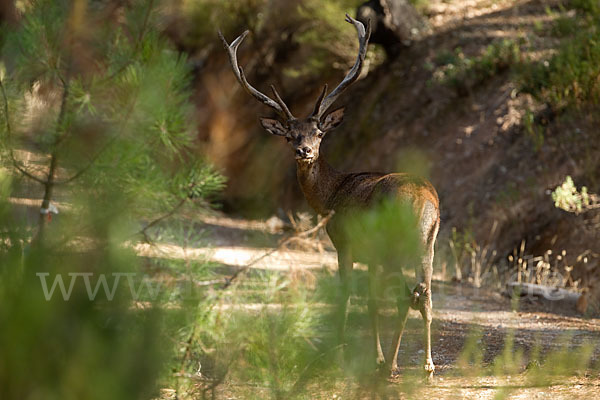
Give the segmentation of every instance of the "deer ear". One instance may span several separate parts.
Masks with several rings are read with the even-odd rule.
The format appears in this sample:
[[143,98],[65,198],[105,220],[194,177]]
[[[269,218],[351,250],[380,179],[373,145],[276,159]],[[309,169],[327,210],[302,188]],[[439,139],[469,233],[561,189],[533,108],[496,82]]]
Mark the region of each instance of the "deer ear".
[[275,119],[265,118],[260,118],[260,122],[264,129],[268,131],[270,133],[274,135],[285,136],[287,135],[287,130],[279,121]]
[[323,121],[320,125],[320,129],[324,132],[331,130],[338,126],[342,122],[345,108],[343,107],[333,111],[326,116]]

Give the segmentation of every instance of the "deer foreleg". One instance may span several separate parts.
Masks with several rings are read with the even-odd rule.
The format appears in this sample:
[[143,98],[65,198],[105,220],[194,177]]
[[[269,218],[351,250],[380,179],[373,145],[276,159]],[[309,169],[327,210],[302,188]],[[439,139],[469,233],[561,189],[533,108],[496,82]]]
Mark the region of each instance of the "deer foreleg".
[[385,358],[382,349],[380,340],[379,329],[378,302],[377,296],[379,292],[377,279],[376,266],[370,264],[368,268],[369,272],[369,285],[368,308],[370,319],[371,322],[375,348],[377,355],[376,361],[378,366],[385,364]]
[[338,298],[338,308],[336,314],[336,318],[338,319],[337,328],[338,339],[340,344],[345,344],[345,327],[347,319],[350,291],[350,276],[353,266],[353,262],[351,252],[347,249],[338,249],[338,270],[340,278],[341,286]]
[[408,316],[409,307],[411,303],[411,292],[404,282],[400,282],[401,293],[396,295],[398,318],[397,322],[398,326],[396,334],[394,335],[391,360],[390,371],[392,375],[399,371],[397,362],[399,350],[403,333]]

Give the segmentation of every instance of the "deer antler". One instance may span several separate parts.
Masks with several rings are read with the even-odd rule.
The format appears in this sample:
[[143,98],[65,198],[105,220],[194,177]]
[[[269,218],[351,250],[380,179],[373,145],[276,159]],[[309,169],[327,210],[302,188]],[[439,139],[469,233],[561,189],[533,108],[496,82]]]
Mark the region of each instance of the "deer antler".
[[224,46],[228,53],[230,61],[234,74],[244,90],[266,105],[274,109],[280,116],[286,120],[291,120],[295,119],[287,106],[280,97],[273,85],[271,87],[276,99],[274,100],[257,90],[249,84],[244,74],[243,70],[239,65],[237,59],[237,49],[249,32],[248,29],[229,45],[222,33],[218,30],[218,34]]
[[325,87],[316,104],[313,112],[310,116],[319,120],[331,105],[334,103],[344,90],[357,80],[361,72],[366,54],[368,42],[371,32],[370,19],[367,23],[366,30],[362,23],[352,18],[346,13],[346,21],[354,25],[358,33],[359,49],[357,58],[355,63],[344,79],[342,81],[331,93],[324,98],[327,88]]

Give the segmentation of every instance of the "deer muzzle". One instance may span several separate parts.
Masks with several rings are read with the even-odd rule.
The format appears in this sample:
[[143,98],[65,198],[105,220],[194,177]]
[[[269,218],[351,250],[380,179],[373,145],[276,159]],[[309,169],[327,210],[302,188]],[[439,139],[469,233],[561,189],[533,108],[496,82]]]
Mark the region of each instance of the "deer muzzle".
[[314,154],[311,148],[306,146],[302,147],[300,147],[296,149],[296,159],[299,160],[311,160],[314,158]]

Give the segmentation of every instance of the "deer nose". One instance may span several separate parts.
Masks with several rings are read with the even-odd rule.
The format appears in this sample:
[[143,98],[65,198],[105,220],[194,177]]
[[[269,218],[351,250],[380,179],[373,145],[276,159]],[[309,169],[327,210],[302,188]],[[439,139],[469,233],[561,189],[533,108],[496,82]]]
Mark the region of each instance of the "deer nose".
[[311,148],[304,146],[306,147],[299,148],[296,150],[296,154],[301,157],[305,157],[311,154],[312,150]]

